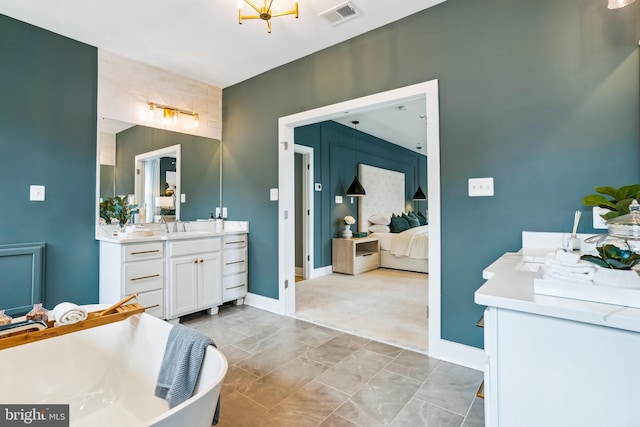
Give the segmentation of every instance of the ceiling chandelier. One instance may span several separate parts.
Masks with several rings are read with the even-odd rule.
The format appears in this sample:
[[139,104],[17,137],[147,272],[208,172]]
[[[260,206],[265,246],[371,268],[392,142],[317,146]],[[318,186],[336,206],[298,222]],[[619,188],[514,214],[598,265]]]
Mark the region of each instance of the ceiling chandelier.
[[[272,8],[273,0],[263,0],[263,7],[258,7],[250,0],[240,0],[238,4],[239,16],[239,24],[242,24],[242,19],[261,19],[267,22],[268,33],[271,33],[271,19],[275,17],[287,15],[294,15],[298,19],[298,2],[296,1],[293,9],[285,12],[273,12]],[[254,11],[258,13],[257,15],[243,15],[242,6],[243,8],[244,3],[248,4]]]

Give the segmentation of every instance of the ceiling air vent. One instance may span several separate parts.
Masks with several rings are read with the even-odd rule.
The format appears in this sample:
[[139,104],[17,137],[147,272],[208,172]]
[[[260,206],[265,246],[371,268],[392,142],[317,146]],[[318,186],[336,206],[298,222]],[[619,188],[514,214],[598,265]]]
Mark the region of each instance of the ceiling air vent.
[[318,15],[324,19],[332,25],[337,25],[352,19],[360,15],[360,13],[351,2],[345,2],[326,11]]

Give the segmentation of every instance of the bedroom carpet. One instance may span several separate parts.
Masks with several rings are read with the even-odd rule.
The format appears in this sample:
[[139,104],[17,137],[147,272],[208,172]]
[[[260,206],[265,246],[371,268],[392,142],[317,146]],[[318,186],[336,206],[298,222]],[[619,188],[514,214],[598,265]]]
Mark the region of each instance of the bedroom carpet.
[[428,274],[423,274],[382,268],[354,276],[336,273],[296,283],[296,310],[295,317],[307,321],[389,344],[424,353],[428,352],[428,320],[426,314],[428,299]]

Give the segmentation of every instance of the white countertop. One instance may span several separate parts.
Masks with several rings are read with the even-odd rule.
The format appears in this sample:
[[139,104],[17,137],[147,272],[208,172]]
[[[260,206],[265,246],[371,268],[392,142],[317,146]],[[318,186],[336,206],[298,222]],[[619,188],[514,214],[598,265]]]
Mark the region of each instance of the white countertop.
[[[208,238],[236,234],[245,234],[249,233],[249,224],[245,221],[225,221],[224,231],[215,231],[215,222],[201,221],[185,222],[186,231],[171,232],[167,233],[163,231],[164,224],[149,224],[148,228],[152,230],[154,234],[149,236],[141,236],[129,237],[126,233],[118,234],[118,227],[110,226],[100,226],[97,234],[96,239],[102,241],[119,244],[128,243],[137,243],[159,241],[169,241],[187,239]],[[169,230],[173,229],[172,223],[169,223]],[[183,226],[180,223],[179,227]]]
[[506,253],[494,262],[483,271],[483,278],[488,279],[475,293],[474,301],[480,305],[488,306],[582,322],[640,332],[640,309],[608,304],[537,294],[533,290],[536,273],[532,271],[522,271],[516,267],[523,261],[523,251],[515,253]]

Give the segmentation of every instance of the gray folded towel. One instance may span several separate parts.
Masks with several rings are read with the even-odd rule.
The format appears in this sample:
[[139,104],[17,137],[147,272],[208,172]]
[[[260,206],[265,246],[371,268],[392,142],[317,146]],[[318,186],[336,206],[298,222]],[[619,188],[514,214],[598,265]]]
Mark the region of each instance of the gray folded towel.
[[[191,328],[183,325],[178,324],[173,326],[169,334],[155,389],[155,396],[167,400],[170,409],[191,398],[196,384],[206,349],[210,345],[216,346],[210,338]],[[218,401],[213,424],[217,424],[219,413],[219,399]]]

